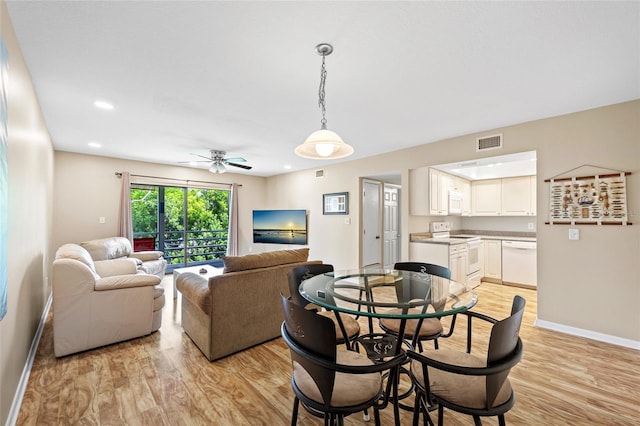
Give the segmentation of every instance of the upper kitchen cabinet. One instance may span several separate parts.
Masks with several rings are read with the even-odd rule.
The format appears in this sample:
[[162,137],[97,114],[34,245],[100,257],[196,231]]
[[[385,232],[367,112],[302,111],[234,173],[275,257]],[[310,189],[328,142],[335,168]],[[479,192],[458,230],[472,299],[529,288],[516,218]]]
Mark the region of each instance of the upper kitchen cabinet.
[[445,216],[449,214],[448,204],[449,200],[449,191],[454,189],[454,176],[429,167],[424,167],[409,171],[410,215],[437,216]]
[[502,209],[502,190],[501,179],[489,179],[487,180],[471,181],[471,187],[472,199],[471,204],[473,216],[497,216],[501,215]]
[[448,215],[448,197],[452,182],[452,177],[449,175],[432,168],[429,168],[429,215]]
[[501,196],[502,200],[501,209],[501,215],[510,216],[536,216],[536,183],[535,176],[520,176],[522,177],[503,178],[501,184]]

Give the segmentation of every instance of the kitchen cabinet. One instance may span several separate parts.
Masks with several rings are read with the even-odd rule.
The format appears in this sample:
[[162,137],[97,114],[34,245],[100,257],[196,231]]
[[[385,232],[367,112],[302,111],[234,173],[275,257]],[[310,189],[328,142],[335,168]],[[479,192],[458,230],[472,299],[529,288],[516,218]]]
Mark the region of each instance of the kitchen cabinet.
[[451,279],[457,282],[466,283],[467,275],[468,252],[466,244],[449,245],[449,268],[451,272]]
[[508,178],[483,180],[475,181],[471,182],[472,204],[472,216],[536,216],[536,176],[521,176]]
[[436,169],[430,168],[429,171],[429,207],[430,205],[429,214],[432,215],[448,215],[448,196],[452,181],[451,176]]
[[433,168],[426,167],[422,168],[409,170],[409,187],[410,197],[409,204],[410,215],[435,216],[444,216],[448,215],[448,195],[452,185],[453,176]]
[[501,240],[488,240],[483,240],[484,248],[483,255],[484,253],[484,277],[493,280],[497,280],[501,281],[502,277],[502,244]]
[[472,181],[471,185],[472,199],[472,216],[497,216],[501,215],[502,191],[501,179],[492,179],[488,180]]
[[522,177],[503,178],[501,181],[501,215],[512,216],[535,216],[535,176],[520,176]]
[[411,242],[410,247],[409,260],[412,262],[419,262],[430,263],[444,266],[449,268],[451,272],[451,279],[461,283],[466,283],[467,275],[467,245],[463,243],[459,244],[448,244],[421,242]]

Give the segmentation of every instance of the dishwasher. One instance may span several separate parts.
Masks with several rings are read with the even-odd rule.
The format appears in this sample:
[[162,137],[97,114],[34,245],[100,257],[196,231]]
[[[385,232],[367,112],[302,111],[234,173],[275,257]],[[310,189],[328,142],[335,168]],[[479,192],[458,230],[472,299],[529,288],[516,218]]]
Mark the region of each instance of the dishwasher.
[[536,287],[537,283],[537,243],[528,241],[510,241],[506,240],[502,242],[502,281],[505,283],[519,284]]

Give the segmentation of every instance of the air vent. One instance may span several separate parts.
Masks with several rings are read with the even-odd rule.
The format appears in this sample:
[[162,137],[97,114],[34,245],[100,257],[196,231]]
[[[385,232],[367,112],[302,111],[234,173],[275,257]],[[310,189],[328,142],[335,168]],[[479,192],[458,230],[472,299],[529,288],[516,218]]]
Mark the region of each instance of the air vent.
[[487,150],[498,149],[502,148],[502,134],[496,134],[498,135],[493,135],[485,137],[479,138],[478,137],[477,142],[476,151],[482,151]]
[[318,178],[323,178],[324,176],[324,169],[317,169],[319,170],[315,170],[315,177]]

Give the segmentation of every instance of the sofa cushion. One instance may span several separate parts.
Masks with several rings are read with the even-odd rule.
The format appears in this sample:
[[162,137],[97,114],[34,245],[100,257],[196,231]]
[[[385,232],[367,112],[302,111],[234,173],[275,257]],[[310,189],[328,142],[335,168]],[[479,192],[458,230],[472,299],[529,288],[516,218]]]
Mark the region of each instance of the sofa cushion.
[[304,248],[300,249],[275,251],[241,256],[227,256],[223,258],[224,266],[223,273],[233,272],[266,267],[282,265],[286,264],[304,262],[308,260],[309,248]]
[[121,237],[112,237],[87,241],[86,241],[79,244],[86,249],[94,260],[106,260],[129,256],[132,252],[131,242],[127,238]]

